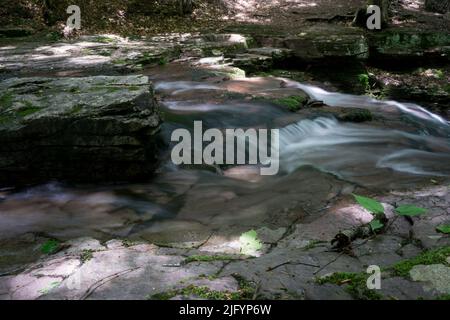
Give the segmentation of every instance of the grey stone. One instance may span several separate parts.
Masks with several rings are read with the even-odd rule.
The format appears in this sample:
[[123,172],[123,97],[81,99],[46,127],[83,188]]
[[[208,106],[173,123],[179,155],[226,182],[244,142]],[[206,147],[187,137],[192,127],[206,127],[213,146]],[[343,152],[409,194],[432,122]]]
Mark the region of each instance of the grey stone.
[[159,128],[160,122],[158,107],[153,95],[152,85],[146,76],[126,76],[120,77],[97,76],[81,78],[11,78],[0,83],[0,98],[4,101],[0,125],[0,185],[16,185],[32,183],[53,179],[88,182],[104,181],[143,180],[150,177],[157,163],[156,134]]
[[425,282],[424,287],[428,290],[436,290],[443,294],[450,294],[450,268],[444,265],[439,264],[435,265],[421,265],[415,266],[410,272],[411,279],[415,281]]
[[415,300],[423,298],[424,299],[428,298],[431,299],[433,298],[433,292],[428,292],[424,290],[421,284],[413,282],[403,278],[395,277],[394,278],[382,279],[381,285],[381,289],[380,293],[387,299],[403,300]]

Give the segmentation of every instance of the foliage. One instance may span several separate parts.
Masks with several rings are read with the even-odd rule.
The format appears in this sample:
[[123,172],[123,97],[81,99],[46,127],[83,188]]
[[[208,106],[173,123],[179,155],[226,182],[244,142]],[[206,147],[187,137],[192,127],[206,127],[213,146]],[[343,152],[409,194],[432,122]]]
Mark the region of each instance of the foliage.
[[85,251],[84,249],[80,255],[80,259],[82,263],[84,263],[92,259],[94,251],[89,249],[86,249]]
[[57,281],[50,283],[50,285],[46,288],[39,290],[39,293],[43,294],[47,294],[53,289],[57,287],[62,283],[60,282]]
[[358,80],[361,85],[363,86],[366,91],[370,89],[369,79],[369,75],[367,74],[359,74],[358,76]]
[[445,247],[434,250],[427,251],[416,257],[411,259],[402,261],[396,264],[392,268],[393,274],[396,276],[408,277],[410,271],[414,266],[419,265],[445,264],[447,264],[446,258],[450,255],[450,246]]
[[370,275],[363,273],[352,273],[338,272],[331,275],[318,279],[317,282],[322,285],[328,283],[335,284],[340,286],[345,285],[345,291],[349,293],[354,299],[363,300],[380,300],[384,297],[375,290],[371,290],[367,288],[367,280]]
[[54,239],[53,239],[46,241],[41,247],[41,252],[45,254],[51,254],[56,253],[59,249],[61,245],[59,241]]
[[221,255],[194,255],[185,259],[184,262],[185,264],[193,262],[206,262],[221,261],[225,261],[236,260],[237,258],[231,256]]
[[288,96],[290,97],[281,98],[274,100],[274,103],[280,106],[288,108],[290,111],[294,112],[299,110],[304,104],[306,102],[306,98],[302,96]]
[[384,225],[379,219],[375,219],[371,221],[369,225],[370,225],[372,231],[375,232],[379,231],[379,230],[383,229]]
[[0,97],[0,110],[3,109],[7,109],[11,107],[13,103],[13,94],[10,92],[8,92],[4,94]]
[[365,209],[376,216],[380,214],[384,214],[384,208],[381,203],[373,199],[353,194],[353,195],[358,203]]
[[239,290],[235,292],[225,291],[216,291],[212,290],[207,287],[203,286],[198,286],[190,285],[184,288],[171,290],[166,292],[159,293],[152,295],[148,296],[147,299],[154,300],[169,300],[174,297],[180,295],[186,297],[194,296],[202,299],[211,300],[249,300],[253,298],[255,292],[255,288],[248,282],[241,279],[237,279],[239,284]]
[[441,225],[436,228],[437,231],[445,234],[450,234],[450,225]]
[[362,122],[371,121],[375,118],[370,110],[363,109],[359,109],[357,110],[353,110],[347,113],[344,113],[341,117],[340,115],[339,120],[349,122],[361,123]]
[[398,215],[402,216],[406,216],[413,217],[422,215],[426,213],[427,211],[426,209],[417,207],[412,205],[402,205],[395,210]]
[[251,230],[247,232],[246,232],[241,235],[239,240],[241,248],[241,253],[245,255],[253,255],[262,248],[262,244],[260,240],[257,237],[257,233],[255,230]]

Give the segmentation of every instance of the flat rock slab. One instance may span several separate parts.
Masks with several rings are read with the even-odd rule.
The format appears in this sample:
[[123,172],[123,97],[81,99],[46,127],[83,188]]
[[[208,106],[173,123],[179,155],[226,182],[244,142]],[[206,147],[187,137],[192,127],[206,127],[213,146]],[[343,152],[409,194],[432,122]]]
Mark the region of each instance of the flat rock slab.
[[414,281],[427,282],[425,286],[429,291],[434,289],[443,294],[450,294],[450,268],[441,264],[437,265],[419,265],[414,267],[410,272],[410,276]]
[[19,185],[54,179],[86,182],[143,180],[151,174],[156,164],[156,135],[161,121],[152,85],[146,76],[97,76],[80,78],[13,78],[3,81],[0,86],[0,185]]

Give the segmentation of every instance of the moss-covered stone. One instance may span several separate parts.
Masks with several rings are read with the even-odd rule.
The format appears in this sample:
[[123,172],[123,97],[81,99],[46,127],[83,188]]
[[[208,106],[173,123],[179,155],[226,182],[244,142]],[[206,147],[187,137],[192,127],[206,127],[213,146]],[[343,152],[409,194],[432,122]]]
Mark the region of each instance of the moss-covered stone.
[[370,110],[364,109],[353,109],[338,116],[339,121],[350,122],[359,123],[371,121],[375,118],[374,117]]
[[367,280],[370,275],[363,273],[352,273],[338,272],[328,276],[316,280],[320,284],[324,284],[328,283],[335,284],[341,286],[345,286],[345,291],[349,293],[354,299],[363,300],[379,300],[383,299],[383,296],[375,290],[371,290],[367,288]]
[[155,294],[148,297],[146,297],[150,300],[170,300],[176,296],[193,297],[197,297],[202,299],[211,300],[248,300],[252,298],[255,289],[250,290],[247,288],[241,288],[238,292],[220,291],[216,291],[212,290],[205,286],[197,286],[191,285],[184,288]]
[[284,107],[288,109],[293,112],[295,112],[299,110],[306,104],[307,100],[308,99],[302,96],[291,96],[282,98],[276,99],[271,101],[278,106]]
[[2,110],[7,109],[11,107],[13,103],[13,95],[11,92],[7,92],[0,96],[0,110]]
[[414,258],[402,261],[394,265],[393,267],[389,268],[395,276],[409,277],[410,272],[413,267],[419,265],[426,265],[443,264],[448,266],[447,258],[450,256],[450,247],[444,247],[439,249],[431,250],[427,251],[418,256]]
[[186,264],[194,262],[204,262],[223,261],[227,261],[236,260],[237,258],[232,256],[222,255],[194,255],[185,259],[184,262]]

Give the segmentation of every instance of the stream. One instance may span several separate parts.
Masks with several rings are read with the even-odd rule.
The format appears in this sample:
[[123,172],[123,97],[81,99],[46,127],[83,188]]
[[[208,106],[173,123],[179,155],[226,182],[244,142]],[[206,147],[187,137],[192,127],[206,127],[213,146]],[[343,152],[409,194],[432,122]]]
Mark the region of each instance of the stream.
[[[385,191],[416,187],[433,179],[447,179],[450,175],[450,125],[446,120],[415,104],[376,100],[368,97],[329,92],[317,87],[279,78],[242,78],[223,81],[214,78],[196,79],[197,69],[189,65],[173,63],[143,71],[153,80],[165,120],[160,133],[168,148],[160,155],[163,160],[154,179],[146,184],[136,184],[93,186],[71,186],[55,182],[15,192],[7,190],[0,191],[0,237],[5,238],[17,236],[29,232],[39,232],[61,239],[92,236],[104,239],[119,237],[145,237],[152,240],[170,237],[170,241],[182,240],[190,231],[199,234],[207,230],[239,225],[243,229],[264,225],[289,225],[294,218],[282,220],[292,212],[308,207],[309,212],[317,212],[326,207],[329,201],[340,194],[352,192],[355,187]],[[280,173],[275,176],[260,176],[258,166],[240,166],[217,168],[202,166],[175,166],[170,159],[170,135],[175,128],[192,129],[194,121],[201,121],[205,130],[211,128],[257,128],[280,129]],[[331,116],[312,110],[295,113],[259,97],[284,96],[304,92],[313,100],[321,101],[331,107],[368,109],[376,116],[374,121],[363,123],[342,122]]]

